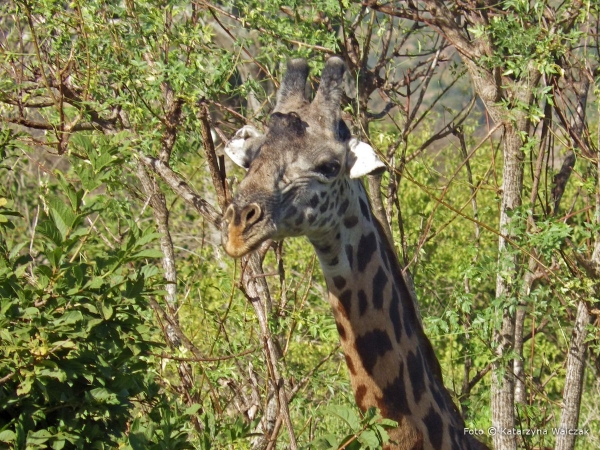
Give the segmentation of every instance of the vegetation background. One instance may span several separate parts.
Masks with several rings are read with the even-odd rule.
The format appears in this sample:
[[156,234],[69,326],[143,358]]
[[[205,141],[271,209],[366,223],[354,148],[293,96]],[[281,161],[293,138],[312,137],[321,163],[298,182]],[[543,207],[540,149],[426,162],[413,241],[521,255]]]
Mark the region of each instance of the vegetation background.
[[[0,3],[0,446],[17,449],[70,448],[176,449],[379,448],[386,439],[385,424],[374,410],[363,415],[356,409],[314,250],[302,239],[267,244],[257,257],[234,261],[222,252],[218,228],[220,212],[243,173],[224,162],[221,145],[244,123],[264,127],[287,58],[306,57],[312,67],[311,90],[328,55],[341,54],[349,66],[345,117],[354,134],[371,143],[390,168],[383,177],[366,179],[377,214],[388,221],[402,263],[413,277],[424,325],[442,364],[446,383],[470,428],[495,449],[600,449],[600,297],[600,239],[599,4],[594,0],[411,1],[407,2],[297,1],[7,0]],[[585,436],[554,435],[553,428],[588,430]],[[485,432],[492,425],[518,431],[493,437]]]

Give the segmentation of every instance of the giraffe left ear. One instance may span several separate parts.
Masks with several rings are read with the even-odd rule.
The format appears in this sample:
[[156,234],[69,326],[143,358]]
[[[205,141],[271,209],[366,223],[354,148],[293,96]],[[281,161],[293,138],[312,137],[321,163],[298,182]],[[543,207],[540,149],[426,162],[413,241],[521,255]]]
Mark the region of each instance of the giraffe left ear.
[[358,178],[368,174],[378,174],[383,172],[386,166],[379,158],[372,147],[370,145],[355,138],[352,138],[349,143],[349,149],[347,163],[348,171],[350,178]]
[[265,137],[256,128],[250,125],[246,125],[236,132],[234,136],[225,146],[224,151],[234,163],[246,169],[247,169],[258,152]]

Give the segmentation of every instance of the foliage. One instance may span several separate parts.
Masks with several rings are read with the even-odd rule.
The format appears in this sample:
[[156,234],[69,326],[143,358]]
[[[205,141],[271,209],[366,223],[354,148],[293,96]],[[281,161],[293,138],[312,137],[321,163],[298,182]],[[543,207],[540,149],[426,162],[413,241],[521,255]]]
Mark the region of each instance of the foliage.
[[[62,172],[56,171],[53,183],[43,186],[39,193],[38,216],[30,235],[23,232],[23,214],[14,210],[15,206],[24,207],[13,183],[5,194],[16,195],[16,202],[2,197],[2,217],[9,219],[0,222],[0,259],[1,343],[0,374],[2,381],[0,393],[1,441],[17,448],[82,448],[87,445],[97,448],[111,448],[132,428],[131,440],[139,428],[139,420],[134,420],[135,411],[146,410],[149,418],[169,408],[153,373],[153,362],[148,355],[161,349],[147,304],[148,298],[158,295],[159,272],[152,260],[163,255],[147,246],[158,238],[151,228],[141,228],[116,200],[104,195],[89,195],[90,191],[71,183]],[[119,216],[126,226],[118,246],[108,247],[94,228],[100,214],[107,218],[113,215]],[[170,434],[160,436],[151,431],[148,441],[163,441],[171,448],[184,448],[187,434],[183,433],[183,441],[174,444]],[[92,172],[106,171],[106,165],[92,164]],[[6,164],[16,156],[9,153],[2,161]]]
[[[490,364],[524,362],[527,402],[517,405],[518,427],[532,429],[557,426],[564,386],[566,361],[577,303],[598,304],[598,279],[589,263],[599,242],[597,148],[598,112],[592,105],[598,94],[597,43],[587,27],[597,23],[597,4],[588,1],[572,15],[573,4],[507,0],[473,12],[466,3],[446,2],[465,36],[486,50],[475,66],[494,75],[500,86],[489,111],[474,100],[473,81],[462,58],[435,30],[418,21],[422,11],[409,15],[412,2],[397,2],[400,18],[353,1],[261,2],[102,1],[12,0],[0,3],[0,177],[0,446],[31,448],[259,448],[267,426],[275,427],[277,448],[287,448],[292,440],[279,412],[275,386],[283,385],[288,393],[290,418],[299,447],[376,449],[386,442],[390,423],[371,409],[363,414],[356,409],[318,261],[304,239],[291,239],[267,252],[258,279],[265,280],[270,302],[261,303],[268,315],[264,330],[244,283],[247,268],[223,254],[218,230],[198,205],[174,193],[175,187],[189,187],[216,210],[218,200],[208,165],[209,138],[203,134],[201,116],[206,106],[217,147],[245,123],[263,126],[287,58],[308,57],[312,75],[318,76],[328,54],[341,53],[351,67],[344,110],[354,133],[370,141],[391,169],[383,178],[384,204],[401,260],[413,276],[426,331],[441,362],[446,383],[470,428],[485,430],[490,426]],[[502,124],[528,123],[519,133],[524,174],[521,206],[510,211],[509,249],[499,256],[504,134],[492,132],[491,111],[502,111]],[[600,348],[597,321],[588,326],[588,357],[580,420],[600,436],[596,398]],[[524,331],[530,334],[521,354],[511,351],[499,357],[494,333],[501,327],[503,308],[512,315],[525,310]],[[582,131],[574,133],[577,94],[573,87],[587,77],[593,80]],[[563,159],[572,151],[576,162],[557,209],[554,191]],[[517,441],[521,448],[552,447],[554,436],[532,436]],[[181,176],[175,184],[168,181],[145,158],[155,157]],[[219,162],[232,190],[244,172]],[[516,288],[508,296],[496,297],[498,274]],[[173,251],[174,277],[168,279],[169,245]],[[153,184],[150,192],[142,187],[144,170]],[[267,350],[269,338],[280,357],[272,359]],[[162,195],[168,219],[156,212]],[[579,440],[579,448],[591,448],[598,442]],[[577,73],[578,63],[592,72]]]
[[336,434],[329,434],[321,437],[311,443],[311,448],[326,450],[344,448],[351,450],[359,449],[372,450],[377,449],[390,442],[386,429],[397,427],[397,422],[382,418],[374,407],[367,410],[363,417],[359,417],[353,409],[338,406],[323,409],[322,413],[335,415],[343,422],[344,426],[350,429],[349,434],[340,436]]

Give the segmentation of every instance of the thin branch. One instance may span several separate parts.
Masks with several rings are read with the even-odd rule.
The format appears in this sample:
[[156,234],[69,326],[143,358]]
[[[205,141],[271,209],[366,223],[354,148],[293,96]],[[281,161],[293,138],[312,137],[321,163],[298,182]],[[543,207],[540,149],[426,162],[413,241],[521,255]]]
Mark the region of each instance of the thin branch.
[[140,152],[138,156],[142,162],[156,173],[170,186],[172,190],[189,204],[195,208],[205,219],[215,227],[220,228],[221,220],[221,214],[214,209],[212,205],[207,202],[193,191],[184,179],[178,174],[171,169],[169,165],[155,158],[145,155]]
[[198,357],[190,358],[178,357],[166,354],[161,354],[149,353],[152,355],[159,358],[166,359],[183,362],[214,362],[240,358],[240,357],[256,352],[258,348],[253,348],[234,355],[230,355],[218,357],[214,357],[196,358]]

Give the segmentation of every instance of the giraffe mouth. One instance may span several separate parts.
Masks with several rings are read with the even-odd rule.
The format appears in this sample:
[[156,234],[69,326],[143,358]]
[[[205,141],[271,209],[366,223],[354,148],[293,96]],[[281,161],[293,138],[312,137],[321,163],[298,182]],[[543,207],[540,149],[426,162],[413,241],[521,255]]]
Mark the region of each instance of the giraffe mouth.
[[265,241],[271,238],[275,233],[267,227],[253,227],[249,229],[243,229],[243,227],[237,226],[233,223],[225,223],[223,228],[222,237],[222,244],[225,251],[228,255],[234,258],[240,258],[250,253],[255,250]]

